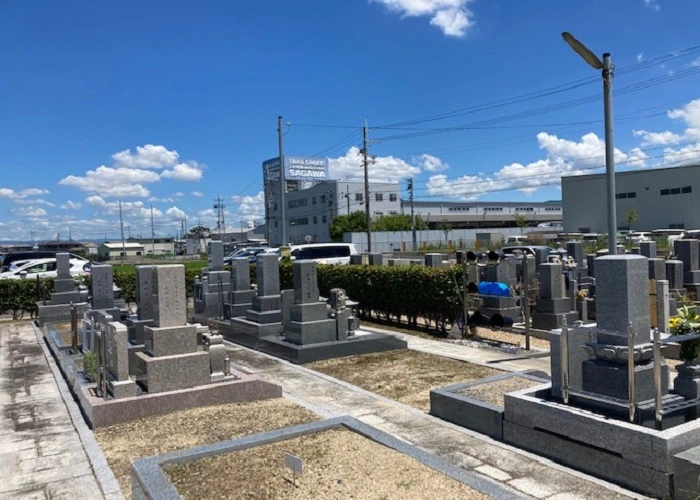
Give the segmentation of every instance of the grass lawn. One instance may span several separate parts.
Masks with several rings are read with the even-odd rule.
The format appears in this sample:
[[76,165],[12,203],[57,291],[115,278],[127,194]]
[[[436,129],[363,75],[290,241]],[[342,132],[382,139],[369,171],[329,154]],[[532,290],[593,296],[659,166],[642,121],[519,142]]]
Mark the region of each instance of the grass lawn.
[[[158,265],[179,264],[183,264],[186,270],[195,270],[199,271],[202,267],[206,267],[208,264],[207,260],[180,261],[168,260],[155,260],[147,262],[138,265]],[[122,265],[113,265],[114,273],[135,273],[136,264],[124,264]]]

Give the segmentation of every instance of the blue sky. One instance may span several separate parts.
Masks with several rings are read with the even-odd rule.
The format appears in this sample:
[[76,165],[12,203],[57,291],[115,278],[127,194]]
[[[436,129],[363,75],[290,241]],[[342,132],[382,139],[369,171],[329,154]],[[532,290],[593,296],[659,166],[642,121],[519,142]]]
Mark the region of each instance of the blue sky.
[[277,154],[277,115],[290,123],[284,138],[286,154],[330,157],[331,175],[348,179],[362,174],[358,152],[365,117],[370,127],[373,178],[400,181],[414,175],[417,199],[541,200],[560,199],[559,176],[594,172],[604,164],[601,77],[563,42],[560,32],[568,30],[600,56],[608,50],[616,65],[614,110],[616,158],[619,170],[690,163],[700,156],[700,37],[696,36],[700,2],[692,0],[538,1],[484,0],[343,0],[173,1],[0,1],[0,222],[0,240],[65,239],[118,238],[118,202],[122,200],[125,223],[132,235],[149,236],[152,204],[157,235],[173,235],[186,214],[188,224],[215,225],[214,198],[224,198],[228,227],[263,218],[261,162]]

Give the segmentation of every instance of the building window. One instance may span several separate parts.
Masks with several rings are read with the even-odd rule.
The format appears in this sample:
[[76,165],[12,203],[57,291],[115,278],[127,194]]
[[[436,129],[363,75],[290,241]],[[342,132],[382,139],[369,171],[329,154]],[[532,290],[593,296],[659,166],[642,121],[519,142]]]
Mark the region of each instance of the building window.
[[308,203],[308,199],[304,198],[299,199],[295,200],[290,200],[288,203],[288,207],[291,208],[305,207]]
[[323,224],[327,223],[327,219],[326,215],[323,215],[322,218],[322,222]]
[[277,228],[278,226],[278,221],[274,221],[274,227]]
[[314,195],[312,198],[312,205],[316,205],[316,198]]
[[355,196],[355,201],[362,202],[363,200],[363,194],[361,193],[356,193]]
[[383,215],[383,211],[381,211],[375,210],[374,213],[376,215],[382,216]]
[[680,194],[681,190],[681,188],[673,188],[671,189],[671,193],[672,195],[676,194]]
[[321,195],[321,204],[325,203],[326,201],[326,195]]
[[684,187],[664,189],[660,190],[661,197],[662,196],[680,194],[684,194],[691,193],[692,191],[692,186],[686,186]]
[[389,214],[393,215],[397,215],[398,213],[398,211],[392,210],[393,211],[389,211]]
[[685,225],[683,224],[670,224],[669,227],[671,229],[685,229]]
[[681,189],[681,192],[684,194],[693,192],[692,191],[692,187],[690,186],[686,186]]
[[389,201],[394,202],[398,201],[397,200],[397,194],[395,193],[390,193],[389,197]]
[[383,193],[375,193],[375,201],[383,201]]
[[668,189],[661,189],[660,192],[661,196],[669,195],[670,194],[670,190]]
[[318,223],[317,220],[317,216],[314,216],[313,219],[313,224],[317,224]]

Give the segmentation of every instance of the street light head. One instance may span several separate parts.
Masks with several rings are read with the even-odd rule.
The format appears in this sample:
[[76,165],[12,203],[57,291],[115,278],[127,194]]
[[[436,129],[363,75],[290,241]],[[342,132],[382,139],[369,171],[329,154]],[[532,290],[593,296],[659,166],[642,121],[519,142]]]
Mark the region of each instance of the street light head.
[[603,69],[604,67],[603,62],[592,52],[584,45],[569,33],[563,31],[562,36],[569,46],[587,62],[591,66],[596,69]]

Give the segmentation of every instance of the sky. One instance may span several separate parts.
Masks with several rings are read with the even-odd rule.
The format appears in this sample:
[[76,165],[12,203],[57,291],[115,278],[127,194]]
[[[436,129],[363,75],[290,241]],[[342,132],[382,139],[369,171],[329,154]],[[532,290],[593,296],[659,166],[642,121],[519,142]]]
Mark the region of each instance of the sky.
[[128,237],[151,237],[151,213],[155,236],[174,236],[184,224],[216,227],[216,200],[221,196],[227,229],[245,227],[263,220],[262,161],[278,155],[277,118],[283,116],[284,154],[329,158],[331,178],[362,178],[362,126],[368,124],[371,179],[397,181],[406,197],[406,178],[413,176],[416,200],[540,201],[561,199],[560,176],[602,172],[604,163],[603,86],[600,71],[588,66],[560,37],[567,30],[599,56],[610,51],[615,68],[613,87],[615,164],[618,171],[694,163],[700,154],[700,38],[697,33],[700,3],[695,0],[536,0],[525,2],[506,0],[219,0],[151,2],[74,0],[70,2],[0,0],[0,219],[0,241],[119,239],[119,203]]

